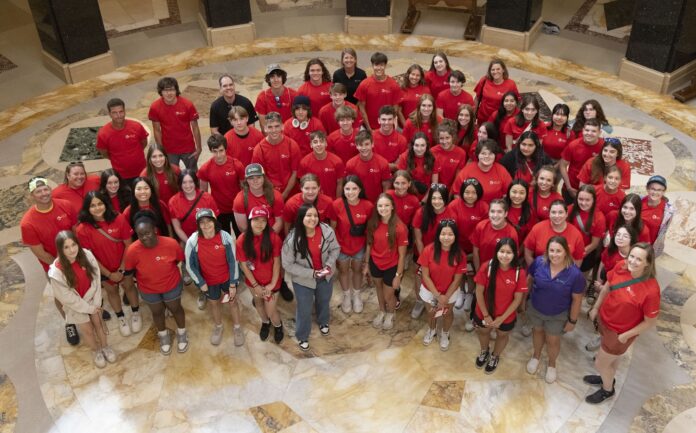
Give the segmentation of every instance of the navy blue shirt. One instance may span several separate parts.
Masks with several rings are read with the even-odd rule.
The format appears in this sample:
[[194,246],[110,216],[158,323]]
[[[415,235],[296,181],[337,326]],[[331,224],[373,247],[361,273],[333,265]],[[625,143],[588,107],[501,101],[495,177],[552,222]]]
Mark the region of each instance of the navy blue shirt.
[[551,316],[560,314],[569,310],[572,302],[572,295],[584,292],[586,283],[585,278],[579,268],[574,264],[565,269],[560,272],[552,279],[549,264],[545,262],[543,256],[538,256],[530,266],[528,271],[528,275],[533,278],[533,285],[531,297],[531,301],[534,308],[541,313],[545,315]]

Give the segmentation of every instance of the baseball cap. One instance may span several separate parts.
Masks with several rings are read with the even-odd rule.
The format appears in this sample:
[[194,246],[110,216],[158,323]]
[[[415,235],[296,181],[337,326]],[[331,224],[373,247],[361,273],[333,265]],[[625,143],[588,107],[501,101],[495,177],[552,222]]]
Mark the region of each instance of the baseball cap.
[[292,104],[293,108],[299,105],[304,105],[307,107],[311,106],[310,105],[310,98],[304,95],[298,95],[293,99],[293,103]]
[[45,178],[41,177],[34,177],[29,181],[28,188],[30,193],[34,191],[36,189],[41,186],[48,185],[48,181]]
[[267,208],[264,206],[255,206],[257,207],[252,208],[249,214],[249,218],[250,220],[257,217],[263,217],[269,219],[270,215]]
[[216,218],[213,211],[211,209],[207,208],[202,208],[197,211],[195,216],[197,223],[201,218],[206,217],[210,218],[214,220],[216,219]]
[[654,175],[649,178],[647,185],[648,186],[652,183],[656,183],[660,184],[664,187],[667,188],[667,182],[665,178],[663,176],[659,175]]
[[281,68],[280,64],[274,63],[269,65],[266,68],[266,75],[270,75],[272,72],[277,71],[286,72]]
[[248,165],[247,164],[245,171],[245,177],[258,176],[264,175],[265,173],[263,168],[261,164],[256,163],[252,163]]

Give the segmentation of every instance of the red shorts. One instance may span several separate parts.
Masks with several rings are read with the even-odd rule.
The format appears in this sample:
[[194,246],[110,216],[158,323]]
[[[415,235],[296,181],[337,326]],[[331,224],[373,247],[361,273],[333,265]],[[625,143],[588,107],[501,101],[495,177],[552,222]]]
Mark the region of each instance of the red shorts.
[[625,343],[621,343],[618,339],[618,333],[606,327],[600,319],[598,322],[598,328],[601,338],[601,348],[607,353],[613,355],[620,355],[624,354],[636,338],[635,336],[631,338]]

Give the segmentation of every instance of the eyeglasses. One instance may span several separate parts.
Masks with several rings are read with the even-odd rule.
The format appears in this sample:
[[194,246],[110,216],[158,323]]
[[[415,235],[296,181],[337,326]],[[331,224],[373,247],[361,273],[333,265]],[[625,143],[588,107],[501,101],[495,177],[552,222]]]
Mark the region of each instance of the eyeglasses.
[[282,107],[283,104],[282,103],[280,96],[274,96],[275,101],[278,108]]

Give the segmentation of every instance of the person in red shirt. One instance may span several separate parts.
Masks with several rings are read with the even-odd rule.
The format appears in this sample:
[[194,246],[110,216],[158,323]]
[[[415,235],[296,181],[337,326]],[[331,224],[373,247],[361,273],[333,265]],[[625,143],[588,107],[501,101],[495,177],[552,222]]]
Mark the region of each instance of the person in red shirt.
[[[518,257],[517,241],[513,238],[505,237],[497,241],[492,258],[482,263],[474,279],[476,283],[476,309],[472,317],[476,325],[481,351],[474,362],[477,368],[485,368],[485,374],[492,374],[497,368],[500,361],[500,357],[509,340],[509,334],[514,328],[516,321],[516,311],[527,291],[527,282],[526,273],[519,262]],[[491,331],[496,330],[496,338],[492,352],[490,349]]]
[[101,172],[100,179],[99,192],[109,199],[113,209],[116,213],[120,213],[130,204],[131,189],[128,183],[124,182],[118,173],[112,167]]
[[391,175],[389,164],[385,158],[373,152],[373,140],[370,131],[360,131],[356,137],[356,144],[359,154],[349,160],[346,164],[346,175],[354,174],[358,176],[361,180],[364,186],[365,195],[369,201],[375,202],[380,193],[386,191],[389,187]]
[[83,200],[87,192],[98,190],[100,179],[98,175],[87,175],[84,164],[80,161],[75,161],[67,164],[64,176],[64,182],[56,187],[52,192],[52,197],[54,198],[68,201],[73,208],[75,215],[77,215],[82,207]]
[[472,96],[462,88],[466,81],[464,73],[458,70],[453,70],[449,76],[449,88],[438,93],[436,97],[437,115],[441,118],[456,120],[459,107],[466,104],[474,107],[474,100]]
[[[531,131],[525,131],[520,136],[514,149],[503,156],[500,162],[507,170],[510,175],[513,179],[517,178],[525,180],[528,184],[532,184],[534,178],[538,175],[538,171],[545,165],[550,165],[554,163],[546,154],[535,132]],[[554,173],[557,170],[552,166]]]
[[600,136],[600,130],[599,123],[595,120],[591,119],[586,122],[582,130],[582,137],[571,141],[562,153],[559,168],[564,181],[564,196],[568,194],[567,200],[575,198],[579,184],[578,175],[586,161],[599,154],[605,141]]
[[414,186],[419,195],[419,199],[424,199],[434,175],[435,169],[435,158],[429,148],[429,142],[425,133],[421,132],[417,132],[411,140],[408,150],[402,153],[398,159],[396,166],[399,170],[405,170],[409,172],[413,180]]
[[266,116],[270,113],[274,112],[279,113],[281,123],[292,117],[291,108],[292,101],[297,94],[296,90],[285,86],[287,79],[287,72],[281,68],[279,64],[269,64],[266,69],[266,74],[264,79],[269,88],[261,91],[257,97],[255,105],[255,109],[257,113],[262,131],[266,131]]
[[254,127],[248,125],[249,117],[247,110],[240,106],[233,106],[230,110],[228,119],[233,128],[223,135],[227,143],[227,152],[229,156],[238,160],[245,166],[251,163],[253,152],[258,143],[265,138],[263,133]]
[[145,167],[146,163],[143,149],[147,144],[148,133],[142,125],[137,121],[126,119],[125,104],[122,99],[114,98],[107,101],[107,110],[111,121],[98,130],[96,142],[96,148],[103,157],[109,159],[112,166],[122,177],[129,181],[138,176]]
[[[489,210],[489,204],[482,200],[483,189],[479,181],[474,178],[469,178],[464,180],[460,194],[448,204],[448,211],[453,215],[459,229],[461,230],[462,234],[458,239],[462,250],[468,255],[473,253],[473,246],[469,238],[468,234],[472,233],[479,222],[488,218]],[[469,286],[473,288],[473,283]]]
[[532,183],[528,200],[529,200],[533,217],[536,222],[547,220],[549,217],[550,206],[554,201],[563,199],[560,193],[557,192],[558,180],[555,167],[550,165],[545,165],[538,168],[535,175]]
[[569,246],[571,255],[576,265],[580,265],[583,259],[585,251],[585,246],[581,232],[574,226],[567,221],[568,213],[568,209],[563,200],[556,200],[550,204],[550,216],[548,220],[537,222],[528,235],[524,242],[525,252],[525,260],[530,266],[536,257],[543,255],[546,250],[549,239],[554,236],[560,236],[565,237]]
[[649,178],[646,186],[647,190],[647,195],[643,197],[641,217],[644,223],[648,228],[650,232],[650,241],[654,249],[657,257],[661,254],[664,248],[664,242],[667,230],[671,222],[675,211],[665,194],[667,187],[667,181],[663,176],[655,175]]
[[324,105],[318,112],[318,117],[326,130],[327,134],[330,134],[340,128],[336,115],[337,110],[341,107],[350,107],[356,114],[353,123],[353,128],[359,128],[362,124],[362,118],[359,114],[357,106],[345,100],[347,94],[347,90],[344,84],[339,83],[335,83],[331,86],[330,91],[331,103]]
[[546,133],[546,125],[540,120],[539,115],[540,106],[538,100],[531,94],[525,94],[520,105],[521,109],[515,116],[510,118],[503,126],[502,131],[505,137],[505,152],[512,150],[515,144],[522,133],[526,131],[534,131],[541,141]]
[[181,171],[178,165],[171,163],[168,155],[161,146],[154,144],[148,148],[146,169],[141,172],[139,176],[147,177],[155,189],[159,198],[166,203],[172,196],[178,192],[178,177]]
[[289,232],[296,219],[298,210],[302,204],[311,204],[318,210],[320,222],[329,223],[332,218],[333,206],[333,199],[320,192],[320,183],[319,178],[315,175],[310,173],[300,177],[300,192],[296,194],[286,201],[283,211],[283,215],[285,234]]
[[601,337],[601,347],[595,359],[595,366],[600,375],[588,375],[583,378],[584,382],[594,385],[603,385],[598,391],[587,396],[585,400],[592,404],[598,404],[614,395],[614,378],[621,356],[630,346],[638,335],[642,334],[656,325],[660,307],[660,288],[656,279],[655,258],[654,249],[647,243],[639,242],[631,248],[628,259],[618,264],[613,271],[608,274],[608,280],[589,314],[591,320],[598,318]]
[[628,225],[638,233],[638,242],[650,242],[650,231],[648,227],[643,221],[641,216],[642,210],[642,200],[638,194],[632,193],[625,196],[620,205],[620,210],[610,212],[606,217],[607,221],[607,227],[610,233],[614,233],[617,227],[624,225]]
[[371,276],[376,287],[379,310],[372,323],[374,328],[388,330],[392,329],[396,304],[395,292],[400,286],[404,271],[406,251],[408,246],[408,230],[404,223],[400,221],[396,213],[394,200],[387,193],[381,193],[377,199],[375,208],[367,225],[367,244],[363,272]]
[[430,91],[429,93],[435,96],[439,95],[443,91],[450,89],[450,81],[449,81],[452,70],[448,58],[444,52],[441,51],[434,54],[432,58],[430,68],[425,74],[425,82]]
[[302,177],[310,173],[317,176],[319,182],[322,186],[322,193],[325,194],[332,200],[339,196],[342,190],[343,179],[345,176],[345,166],[343,161],[335,154],[327,151],[327,142],[326,135],[321,131],[315,131],[310,135],[312,152],[300,160],[298,171],[298,176]]
[[552,111],[552,121],[546,125],[547,129],[546,134],[542,140],[542,145],[545,152],[555,163],[561,159],[562,153],[569,141],[569,135],[570,133],[568,123],[570,108],[565,104],[556,104]]
[[601,105],[597,100],[591,99],[582,103],[573,121],[570,133],[571,138],[575,139],[581,136],[586,122],[591,119],[597,121],[602,133],[610,134],[613,132],[613,128],[609,123],[605,115]]
[[335,231],[337,239],[341,247],[341,252],[337,261],[337,267],[339,271],[339,279],[343,292],[343,297],[341,305],[342,310],[345,314],[352,312],[361,313],[363,309],[363,303],[361,297],[362,276],[361,267],[365,254],[366,239],[365,234],[367,220],[373,212],[374,204],[365,198],[363,183],[357,175],[347,175],[344,181],[343,190],[343,196],[333,201],[333,214],[331,225]]
[[269,224],[275,233],[281,233],[283,227],[282,214],[284,205],[284,201],[280,193],[275,189],[269,179],[266,178],[264,169],[260,164],[252,163],[245,168],[245,178],[242,182],[242,189],[236,196],[233,202],[233,209],[235,220],[240,231],[245,232],[247,225],[249,212],[255,207],[262,206],[268,209],[269,213]]
[[328,70],[322,61],[316,57],[308,61],[304,73],[304,82],[297,90],[298,95],[306,96],[310,101],[308,107],[315,116],[318,116],[322,107],[331,102],[330,92],[331,82],[331,76]]
[[479,142],[477,146],[477,153],[478,161],[471,161],[459,172],[454,182],[452,190],[453,195],[459,194],[463,180],[473,177],[480,181],[484,191],[483,200],[490,203],[494,198],[503,198],[512,180],[506,169],[500,163],[496,162],[496,154],[498,150],[497,142],[489,139],[483,142]]
[[483,264],[494,257],[497,243],[502,239],[507,237],[513,239],[519,246],[519,240],[516,229],[507,221],[508,210],[506,201],[502,199],[494,199],[490,204],[488,218],[479,222],[469,236],[473,249],[472,260],[475,272],[479,270]]
[[401,98],[398,107],[397,115],[399,120],[399,124],[403,127],[410,116],[416,109],[421,96],[425,94],[431,94],[429,87],[425,84],[423,68],[417,64],[413,64],[408,68],[401,81]]
[[130,204],[124,209],[123,214],[125,218],[133,229],[135,228],[135,220],[139,212],[144,211],[151,213],[151,218],[154,220],[158,235],[165,236],[172,236],[171,221],[168,205],[159,198],[156,191],[148,179],[144,177],[138,177],[133,182]]
[[400,133],[396,129],[396,110],[391,106],[384,106],[379,111],[379,124],[380,128],[372,133],[372,138],[374,142],[374,152],[383,157],[389,164],[390,171],[396,171],[396,163],[401,153],[407,150],[407,139]]
[[126,321],[119,293],[119,283],[123,280],[125,250],[131,243],[132,229],[123,215],[114,211],[108,198],[101,193],[93,190],[86,195],[79,217],[80,222],[75,231],[80,244],[91,251],[95,257],[100,271],[103,288],[107,293],[107,298],[117,317],[119,324],[119,332],[125,337],[138,332],[142,329],[142,321],[139,311],[139,300],[136,291],[125,291],[132,311],[130,322]]
[[[475,140],[471,144],[469,148],[465,149],[470,160],[473,161],[477,161],[476,150],[479,142],[483,142],[489,139],[499,141],[498,132],[493,123],[489,122],[485,122],[477,127]],[[504,145],[498,147],[498,153],[496,156],[496,161],[501,161],[504,153]]]
[[373,75],[362,81],[359,85],[354,95],[358,102],[358,107],[364,121],[365,128],[370,132],[379,127],[378,121],[380,109],[384,106],[396,106],[399,102],[401,94],[401,89],[395,80],[386,74],[386,70],[388,59],[386,55],[377,51],[371,57],[371,61],[373,69]]
[[624,191],[619,188],[621,181],[621,172],[619,168],[615,166],[608,168],[602,185],[595,185],[596,190],[597,204],[598,209],[607,217],[612,211],[620,209],[621,203],[626,195]]
[[422,132],[426,134],[429,143],[433,141],[433,137],[437,132],[437,126],[443,120],[435,114],[435,99],[429,94],[425,94],[420,97],[418,103],[417,110],[410,115],[403,128],[403,135],[408,142],[412,139],[416,132]]
[[282,241],[269,223],[270,213],[266,207],[259,206],[251,209],[248,223],[245,229],[236,242],[237,258],[245,278],[245,282],[255,299],[254,305],[261,319],[262,324],[259,334],[261,341],[266,341],[270,333],[271,324],[273,325],[275,342],[280,343],[284,336],[282,322],[277,307],[277,294],[281,286],[281,255]]
[[[575,202],[569,207],[568,222],[574,226],[581,232],[585,246],[584,253],[584,257],[580,269],[583,273],[595,268],[595,274],[592,279],[596,279],[596,270],[600,260],[600,255],[602,248],[600,243],[606,232],[606,220],[602,212],[596,208],[596,194],[593,185],[582,185],[578,191]],[[588,292],[587,296],[591,297],[592,294]]]
[[457,145],[465,150],[469,148],[475,139],[476,126],[475,123],[475,113],[473,107],[467,104],[464,104],[459,107],[457,114]]
[[474,92],[476,96],[477,120],[479,124],[489,119],[491,115],[500,105],[502,99],[507,92],[512,92],[516,95],[516,99],[519,100],[520,96],[515,82],[509,78],[508,70],[504,62],[500,59],[493,59],[489,64],[487,72],[479,81],[474,88]]
[[585,184],[599,185],[603,184],[604,177],[607,172],[609,167],[617,166],[621,172],[621,180],[620,189],[625,190],[630,189],[631,179],[631,170],[630,166],[626,161],[622,159],[622,144],[620,140],[613,138],[607,138],[602,147],[601,153],[593,158],[586,161],[578,175],[579,185],[581,186]]
[[505,149],[505,134],[503,129],[509,120],[517,115],[521,111],[517,105],[518,103],[518,96],[515,92],[509,91],[504,94],[499,107],[487,120],[493,124],[498,132],[497,139],[501,149]]
[[178,183],[180,191],[169,200],[168,205],[172,222],[172,226],[175,233],[183,247],[188,239],[197,229],[196,213],[201,209],[212,209],[215,215],[219,214],[219,210],[215,201],[209,193],[200,189],[200,184],[196,172],[186,169],[179,175]]
[[336,110],[335,117],[339,125],[339,129],[330,133],[327,139],[328,150],[336,155],[345,163],[358,154],[355,144],[355,138],[358,132],[358,128],[353,127],[357,112],[351,108],[347,107],[340,107]]
[[200,190],[207,192],[209,188],[215,203],[214,208],[220,209],[217,219],[224,231],[238,235],[240,231],[236,224],[234,217],[233,204],[234,199],[241,190],[241,182],[244,178],[244,165],[237,159],[228,154],[228,141],[219,134],[213,134],[207,141],[208,147],[213,156],[201,166],[196,174],[200,182]]
[[607,273],[613,270],[616,265],[627,258],[631,248],[638,240],[638,234],[629,226],[624,225],[617,228],[610,240],[607,248],[602,251],[600,267],[593,285],[593,292],[591,298],[588,294],[588,304],[593,305],[596,301],[596,297],[607,280]]
[[283,134],[296,142],[299,148],[300,156],[303,157],[311,153],[310,138],[310,134],[316,131],[326,132],[324,127],[321,122],[317,117],[313,117],[309,98],[303,95],[298,95],[293,99],[292,114],[292,118],[285,121],[283,127]]
[[296,142],[283,134],[283,127],[280,115],[274,111],[265,115],[265,128],[267,136],[255,147],[251,161],[262,165],[268,178],[281,194],[284,201],[296,189],[297,169],[302,156]]
[[412,178],[408,170],[397,170],[394,174],[392,183],[394,187],[386,192],[391,196],[395,203],[397,216],[407,227],[411,228],[412,221],[416,212],[420,207],[420,200],[416,190],[412,185]]
[[448,189],[451,188],[455,178],[460,170],[465,166],[467,159],[466,151],[460,147],[455,145],[456,130],[450,121],[444,120],[438,127],[438,145],[433,147],[431,151],[435,158],[435,167],[432,181],[435,183],[441,183],[447,186]]
[[454,220],[445,219],[439,223],[433,244],[427,246],[424,250],[418,261],[422,275],[422,284],[419,289],[419,296],[428,307],[428,322],[429,326],[423,338],[423,345],[430,345],[437,333],[437,323],[438,317],[442,317],[442,330],[439,337],[440,348],[443,352],[448,350],[450,329],[454,319],[453,306],[460,295],[459,290],[467,268],[466,255],[459,249],[458,230]]
[[169,355],[172,350],[172,344],[171,335],[165,324],[165,309],[169,310],[172,314],[176,323],[177,351],[181,353],[186,352],[189,346],[188,337],[185,324],[185,312],[181,304],[181,297],[183,290],[182,278],[177,263],[184,261],[184,253],[178,242],[172,238],[157,236],[155,228],[155,222],[149,217],[139,215],[134,226],[138,239],[127,248],[125,256],[125,275],[123,281],[124,286],[129,290],[134,290],[134,278],[137,278],[137,287],[141,297],[150,309],[159,340],[160,352],[164,355]]
[[202,150],[201,145],[201,136],[198,124],[199,115],[193,103],[180,95],[179,86],[177,80],[171,77],[164,77],[157,82],[157,93],[162,97],[153,102],[149,110],[148,117],[152,122],[155,142],[165,150],[173,164],[177,166],[182,160],[186,168],[196,170],[198,158]]
[[529,185],[523,179],[514,179],[511,183],[504,199],[508,206],[508,213],[507,220],[517,231],[519,241],[521,246],[527,235],[536,222],[528,199],[529,193]]

